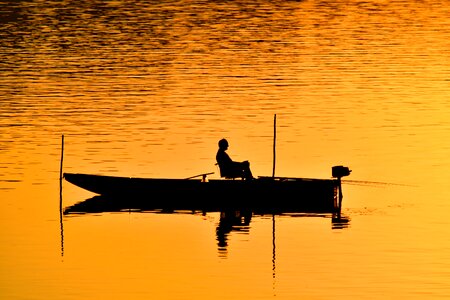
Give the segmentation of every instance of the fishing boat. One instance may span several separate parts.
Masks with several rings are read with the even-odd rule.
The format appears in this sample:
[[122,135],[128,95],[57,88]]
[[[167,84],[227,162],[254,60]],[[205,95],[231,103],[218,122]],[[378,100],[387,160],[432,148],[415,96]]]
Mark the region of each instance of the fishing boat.
[[350,175],[351,170],[343,166],[333,166],[332,171],[333,179],[323,179],[280,177],[261,176],[252,180],[228,179],[207,179],[208,173],[184,179],[120,177],[88,174],[64,173],[63,177],[66,181],[109,200],[129,209],[146,207],[146,209],[164,209],[216,211],[226,209],[234,209],[271,210],[275,212],[279,210],[301,210],[305,212],[333,212],[340,211],[342,199],[341,177]]
[[70,173],[62,173],[64,145],[64,134],[62,138],[62,143],[60,177],[61,181],[60,185],[62,190],[62,178],[77,186],[101,196],[88,203],[102,204],[106,201],[113,204],[113,209],[125,209],[152,210],[156,209],[169,210],[200,210],[205,211],[243,210],[260,211],[276,213],[282,211],[325,212],[340,213],[343,195],[342,194],[341,178],[350,175],[351,170],[341,165],[332,167],[332,179],[320,179],[289,177],[275,177],[276,129],[276,113],[274,119],[273,170],[272,176],[262,176],[248,180],[237,180],[224,173],[218,160],[221,179],[208,179],[207,176],[214,173],[206,173],[186,178],[175,179],[165,178],[139,178]]

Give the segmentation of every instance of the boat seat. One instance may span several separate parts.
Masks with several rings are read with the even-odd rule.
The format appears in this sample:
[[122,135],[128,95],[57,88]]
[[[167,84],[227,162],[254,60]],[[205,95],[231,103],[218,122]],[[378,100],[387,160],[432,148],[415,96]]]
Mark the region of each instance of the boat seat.
[[218,166],[220,175],[223,178],[231,180],[235,180],[237,178],[241,178],[243,180],[245,179],[243,175],[244,174],[235,174],[229,173],[224,170],[224,168],[221,168],[219,164],[217,163],[214,165]]

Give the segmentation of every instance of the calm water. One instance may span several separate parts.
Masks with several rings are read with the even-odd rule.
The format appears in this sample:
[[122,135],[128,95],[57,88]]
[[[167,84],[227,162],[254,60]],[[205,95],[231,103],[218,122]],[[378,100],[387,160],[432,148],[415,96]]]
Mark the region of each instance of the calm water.
[[[0,299],[429,299],[450,297],[450,21],[450,5],[445,1],[261,1],[0,1]],[[249,159],[255,176],[272,175],[273,115],[277,114],[276,176],[330,178],[332,165],[347,165],[354,171],[344,186],[343,213],[349,223],[335,227],[328,215],[253,216],[250,221],[220,235],[220,214],[181,213],[173,214],[127,212],[60,216],[59,176],[61,135],[65,135],[64,171],[129,176],[185,178],[203,172],[219,172],[214,164],[218,140],[226,136],[230,143],[229,153],[236,161]],[[65,182],[63,186],[63,208],[94,196]]]

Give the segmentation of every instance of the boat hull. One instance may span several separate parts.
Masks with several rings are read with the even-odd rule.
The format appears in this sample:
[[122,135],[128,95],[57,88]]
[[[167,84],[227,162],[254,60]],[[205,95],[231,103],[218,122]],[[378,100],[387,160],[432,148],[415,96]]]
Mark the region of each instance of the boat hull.
[[339,209],[337,200],[338,180],[326,179],[284,178],[261,177],[252,181],[240,180],[212,180],[206,181],[191,179],[136,178],[65,173],[64,176],[65,180],[77,186],[99,195],[123,209],[155,210],[153,209],[218,211],[229,209],[271,210],[275,212],[288,210],[310,212],[335,212]]

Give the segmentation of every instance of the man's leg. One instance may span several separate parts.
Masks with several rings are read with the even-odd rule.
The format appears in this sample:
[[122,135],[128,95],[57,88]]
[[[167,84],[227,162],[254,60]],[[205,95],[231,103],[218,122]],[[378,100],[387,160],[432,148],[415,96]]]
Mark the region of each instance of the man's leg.
[[243,171],[244,175],[244,178],[248,180],[251,179],[253,179],[253,177],[252,173],[250,169],[250,163],[247,161],[243,161],[245,162],[242,162]]

